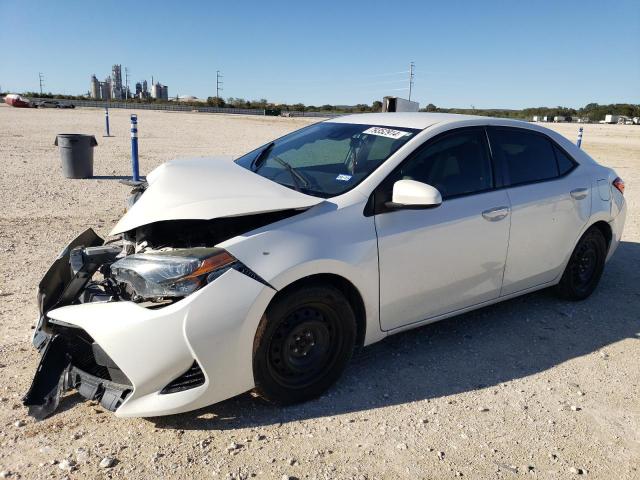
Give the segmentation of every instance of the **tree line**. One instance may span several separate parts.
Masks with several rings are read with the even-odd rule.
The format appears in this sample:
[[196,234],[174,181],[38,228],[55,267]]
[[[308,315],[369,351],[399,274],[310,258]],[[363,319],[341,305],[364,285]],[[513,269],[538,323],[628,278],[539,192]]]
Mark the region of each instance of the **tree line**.
[[[585,117],[594,122],[603,120],[607,114],[622,115],[629,117],[640,117],[640,104],[630,104],[626,103],[601,105],[597,103],[590,103],[578,109],[560,106],[554,107],[533,107],[521,109],[480,109],[442,108],[430,103],[420,111],[465,114],[530,120],[534,116],[544,116]],[[226,99],[218,97],[208,97],[206,102],[198,101],[181,101],[175,98],[170,101],[150,98],[148,99],[130,98],[126,101],[133,103],[166,103],[186,105],[196,107],[207,106],[224,108],[262,109],[273,115],[289,111],[314,112],[324,112],[334,114],[380,112],[382,108],[382,102],[377,100],[370,105],[366,104],[349,105],[306,105],[302,103],[288,104],[276,104],[265,99],[252,100],[236,97],[230,97]],[[87,100],[87,96],[79,96],[55,94],[51,93],[27,92],[22,94],[27,97],[73,100]]]
[[433,112],[452,113],[476,115],[505,118],[509,118],[531,120],[533,116],[555,116],[587,118],[593,122],[604,120],[607,114],[622,115],[629,117],[640,117],[640,104],[611,104],[601,105],[597,103],[590,103],[585,106],[578,109],[560,106],[554,107],[538,107],[526,108],[518,110],[510,109],[476,109],[440,108],[432,104],[427,105],[422,111]]
[[341,113],[353,113],[380,112],[382,108],[382,101],[374,101],[371,105],[363,104],[359,104],[352,106],[326,104],[317,106],[313,105],[306,105],[302,103],[288,104],[277,104],[270,102],[266,99],[250,100],[232,97],[225,99],[218,97],[208,97],[206,102],[208,106],[223,108],[236,108],[261,109],[280,112],[287,111],[318,112]]

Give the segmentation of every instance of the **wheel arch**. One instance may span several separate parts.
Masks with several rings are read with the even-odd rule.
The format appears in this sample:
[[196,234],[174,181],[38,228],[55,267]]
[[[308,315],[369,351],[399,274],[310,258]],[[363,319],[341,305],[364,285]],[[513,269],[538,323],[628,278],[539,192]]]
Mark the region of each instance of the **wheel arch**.
[[[592,228],[596,228],[599,229],[605,238],[607,246],[607,252],[608,252],[612,242],[613,234],[612,229],[609,223],[608,223],[603,220],[598,220],[589,226],[585,231],[585,233]],[[581,237],[585,234],[583,233]]]
[[553,283],[555,284],[559,282],[567,266],[572,254],[580,241],[583,237],[591,228],[598,228],[604,236],[606,241],[607,254],[609,253],[613,240],[613,232],[611,226],[608,222],[606,217],[602,214],[598,214],[584,225],[583,229],[579,232],[569,250]]
[[318,273],[302,277],[288,284],[279,290],[271,300],[270,304],[278,298],[299,287],[311,285],[329,285],[341,291],[345,296],[354,312],[357,330],[356,335],[356,346],[363,346],[367,330],[367,324],[366,311],[363,296],[356,286],[348,279],[340,275],[333,273]]

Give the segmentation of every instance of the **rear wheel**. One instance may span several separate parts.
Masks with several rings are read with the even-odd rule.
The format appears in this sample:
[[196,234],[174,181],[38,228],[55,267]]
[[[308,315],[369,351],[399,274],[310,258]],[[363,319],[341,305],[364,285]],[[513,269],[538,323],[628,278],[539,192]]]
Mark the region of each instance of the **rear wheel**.
[[601,231],[597,228],[591,228],[582,237],[575,248],[559,283],[556,287],[556,292],[563,298],[571,300],[582,300],[590,296],[598,284],[602,274],[604,267],[607,249],[606,241]]
[[291,404],[315,398],[328,389],[340,376],[351,357],[356,339],[356,323],[352,308],[342,293],[332,286],[303,286],[281,296],[270,305],[260,323],[254,342],[253,370],[257,393],[269,401],[280,404]]

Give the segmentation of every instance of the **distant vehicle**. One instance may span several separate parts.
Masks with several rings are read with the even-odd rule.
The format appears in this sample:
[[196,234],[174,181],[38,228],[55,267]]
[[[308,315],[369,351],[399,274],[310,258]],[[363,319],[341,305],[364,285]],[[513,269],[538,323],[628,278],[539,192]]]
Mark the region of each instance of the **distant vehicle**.
[[[584,300],[596,289],[606,263],[620,242],[626,213],[623,181],[562,135],[537,125],[505,119],[432,113],[377,113],[339,117],[309,126],[263,145],[233,162],[224,158],[200,158],[172,161],[154,169],[132,197],[129,210],[110,233],[118,238],[106,243],[89,228],[63,250],[39,284],[38,302],[40,314],[32,341],[42,355],[32,386],[23,400],[32,415],[42,419],[54,412],[64,391],[72,390],[123,417],[168,415],[198,409],[252,389],[273,403],[288,404],[316,398],[328,389],[346,368],[354,347],[371,344],[389,335],[551,286],[565,299]],[[613,272],[607,280],[609,289],[616,287]]]
[[57,102],[50,100],[45,100],[43,101],[39,101],[34,103],[34,107],[37,108],[58,108],[58,106]]
[[17,94],[9,94],[5,96],[5,103],[11,106],[18,108],[31,108],[33,105],[30,100]]
[[382,112],[419,112],[419,103],[397,97],[388,96],[383,98]]
[[59,101],[55,100],[45,100],[34,103],[35,108],[60,108],[64,109],[71,108],[75,108],[74,104]]
[[604,123],[613,124],[617,123],[620,117],[621,116],[617,115],[607,114],[605,117]]

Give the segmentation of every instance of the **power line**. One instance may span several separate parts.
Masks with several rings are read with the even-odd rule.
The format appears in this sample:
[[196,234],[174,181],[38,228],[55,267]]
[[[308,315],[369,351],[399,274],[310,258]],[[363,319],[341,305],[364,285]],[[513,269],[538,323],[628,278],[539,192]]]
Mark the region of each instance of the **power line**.
[[411,72],[408,70],[406,71],[402,71],[386,73],[374,74],[370,74],[362,75],[365,77],[373,77],[388,76],[399,75],[403,75]]
[[398,79],[396,80],[388,80],[376,82],[365,83],[359,84],[362,86],[381,85],[388,84],[403,83],[406,81],[402,79]]
[[44,74],[40,72],[38,75],[39,75],[39,80],[40,94],[42,97],[43,92],[44,80]]
[[216,72],[216,98],[220,98],[220,91],[224,90],[223,89],[222,86],[223,84],[221,80],[223,77],[220,71],[218,69]]
[[386,92],[399,91],[407,91],[409,87],[403,87],[401,88],[395,88],[391,89],[387,88],[375,90],[372,90],[362,91],[358,93],[365,94],[382,93]]

